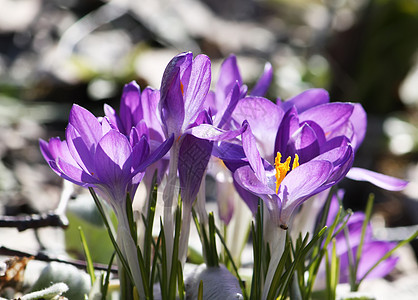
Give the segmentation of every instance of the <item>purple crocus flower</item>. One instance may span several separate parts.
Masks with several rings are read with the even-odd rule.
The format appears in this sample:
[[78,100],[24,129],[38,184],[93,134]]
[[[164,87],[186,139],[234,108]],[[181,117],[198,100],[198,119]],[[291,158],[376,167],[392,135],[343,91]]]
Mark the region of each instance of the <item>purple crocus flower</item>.
[[[309,109],[299,115],[295,107],[289,108],[286,112],[279,106],[264,98],[258,97],[246,97],[239,102],[232,116],[238,121],[245,119],[251,129],[244,133],[242,137],[242,146],[245,157],[232,159],[228,159],[228,154],[221,157],[230,166],[235,164],[234,177],[238,184],[246,190],[265,200],[267,207],[270,211],[273,220],[277,226],[287,227],[294,209],[310,197],[326,189],[340,181],[348,171],[353,161],[353,151],[349,138],[342,136],[329,137],[340,127],[347,123],[353,110],[353,105],[346,103],[331,103],[319,108]],[[255,209],[254,198],[249,199],[243,192],[242,195],[250,208]],[[327,116],[331,110],[333,113]]]
[[[312,118],[320,121],[326,114],[327,118],[338,117],[332,109],[329,102],[329,96],[328,92],[322,89],[311,89],[283,102],[278,102],[278,104],[285,112],[293,108],[305,119]],[[333,126],[332,131],[325,131],[328,139],[343,135],[349,139],[354,151],[357,151],[364,139],[367,127],[367,117],[366,113],[361,105],[357,103],[353,103],[353,111],[349,114],[345,114],[340,121],[336,123],[330,122]],[[351,168],[346,176],[352,180],[367,181],[386,190],[397,191],[404,189],[408,182],[361,168]],[[330,108],[329,113],[324,112],[325,105]]]
[[146,168],[166,154],[173,142],[173,137],[166,140],[155,150],[151,152],[147,135],[140,133],[134,126],[131,130],[128,137],[112,125],[108,118],[104,118],[100,121],[89,111],[77,105],[73,105],[70,114],[69,123],[66,130],[66,140],[62,141],[58,138],[53,138],[48,142],[40,140],[41,152],[53,170],[63,178],[83,187],[93,187],[109,202],[116,211],[122,204],[126,198],[127,191],[133,196],[135,192],[138,178],[142,176]]
[[[136,131],[147,136],[150,149],[151,152],[155,150],[164,142],[165,138],[158,107],[158,103],[160,98],[160,94],[159,90],[148,87],[141,92],[139,85],[134,81],[125,85],[121,99],[120,106],[120,111],[119,116],[111,106],[107,105],[104,106],[105,115],[109,119],[110,123],[122,133],[129,137],[132,128],[134,127]],[[168,167],[168,157],[167,155],[149,166],[142,180],[146,185],[149,191],[151,187],[153,174],[157,171],[157,184],[160,183]]]
[[159,107],[164,128],[164,131],[167,137],[173,133],[177,140],[196,119],[202,110],[206,96],[209,90],[211,78],[211,66],[210,59],[204,55],[198,55],[194,60],[191,52],[179,54],[172,59],[167,66],[164,73],[160,89],[161,93]]
[[[54,171],[63,178],[83,187],[92,187],[108,202],[113,209],[118,219],[117,242],[124,256],[129,263],[134,282],[141,297],[145,296],[137,256],[137,248],[131,236],[126,211],[126,195],[134,196],[136,189],[147,167],[164,156],[169,151],[174,139],[173,135],[158,146],[154,151],[150,151],[148,136],[148,129],[145,124],[138,127],[127,128],[133,124],[125,118],[119,119],[120,123],[112,123],[107,117],[99,119],[87,110],[77,105],[73,105],[70,114],[69,123],[66,130],[66,140],[62,141],[58,138],[53,138],[48,142],[40,139],[40,146],[42,154]],[[117,122],[117,117],[113,120]],[[122,128],[122,132],[117,129]]]
[[[365,277],[366,273],[388,252],[396,246],[397,243],[377,240],[373,238],[371,224],[368,224],[365,232],[362,251],[357,270],[356,279],[358,281],[365,279],[382,278],[391,272],[396,265],[398,257],[391,256],[387,259],[383,261]],[[352,255],[355,264],[357,249],[361,241],[362,228],[365,217],[364,213],[360,212],[355,212],[350,216],[346,225],[347,237],[345,232],[341,231],[335,238],[336,242],[336,253],[340,260],[340,283],[350,283],[350,264],[349,255]],[[334,194],[332,198],[330,208],[327,219],[327,225],[330,226],[335,220],[339,207],[337,198]],[[318,276],[325,277],[325,269],[323,265]],[[332,245],[329,245],[330,252]]]

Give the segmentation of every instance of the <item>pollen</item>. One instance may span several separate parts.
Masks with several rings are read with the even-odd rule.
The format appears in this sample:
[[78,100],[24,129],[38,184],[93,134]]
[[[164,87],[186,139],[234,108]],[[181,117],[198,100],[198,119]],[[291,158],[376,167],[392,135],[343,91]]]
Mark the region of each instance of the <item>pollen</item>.
[[278,193],[279,189],[279,187],[281,183],[289,171],[293,170],[297,167],[299,166],[299,158],[297,154],[295,154],[291,170],[290,167],[291,157],[289,156],[286,160],[286,161],[282,163],[281,160],[282,156],[280,152],[277,152],[277,153],[274,164],[276,172],[275,176],[276,178],[276,193]]

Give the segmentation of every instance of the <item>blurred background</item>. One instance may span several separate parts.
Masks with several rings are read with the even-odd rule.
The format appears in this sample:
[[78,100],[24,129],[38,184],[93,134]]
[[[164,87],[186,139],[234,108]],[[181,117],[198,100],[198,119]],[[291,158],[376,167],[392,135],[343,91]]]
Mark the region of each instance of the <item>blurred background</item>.
[[[411,181],[404,193],[385,192],[367,183],[345,181],[340,185],[347,189],[344,204],[354,210],[362,210],[370,193],[376,194],[373,218],[380,239],[401,240],[413,233],[418,227],[418,4],[415,0],[131,0],[0,0],[0,215],[9,216],[46,212],[57,208],[62,188],[62,180],[52,172],[40,155],[38,138],[63,137],[71,105],[76,102],[99,115],[103,115],[103,104],[107,103],[117,108],[123,84],[135,79],[143,89],[148,85],[159,88],[164,67],[173,56],[182,51],[207,54],[213,60],[214,82],[221,62],[232,52],[237,56],[244,82],[251,88],[268,60],[274,66],[274,79],[268,94],[269,99],[286,99],[308,88],[319,87],[327,89],[333,101],[361,102],[368,114],[368,130],[366,138],[356,157],[355,165]],[[13,229],[1,229],[0,246],[29,252],[64,247],[57,240],[52,243],[39,237],[39,233],[26,231],[23,240],[35,242],[17,246]],[[417,273],[414,255],[410,251],[406,264],[412,269],[403,272]],[[66,232],[67,246],[79,242]],[[70,224],[80,222],[69,216]],[[413,246],[417,255],[417,242]]]

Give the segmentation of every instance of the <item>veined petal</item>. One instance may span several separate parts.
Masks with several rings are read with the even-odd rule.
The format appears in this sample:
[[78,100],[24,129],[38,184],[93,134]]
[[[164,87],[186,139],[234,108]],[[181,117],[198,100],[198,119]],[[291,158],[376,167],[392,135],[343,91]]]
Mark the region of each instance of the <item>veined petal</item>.
[[352,148],[350,143],[348,139],[343,136],[339,136],[327,142],[321,146],[321,154],[315,157],[314,159],[317,160],[327,160],[331,162],[335,165],[340,164],[346,155],[347,150],[348,148]]
[[132,153],[133,160],[132,162],[132,166],[135,170],[136,169],[148,158],[150,151],[150,149],[146,136],[142,136],[137,143],[133,146]]
[[217,122],[214,124],[218,127],[221,128],[230,121],[233,112],[240,98],[240,90],[238,82],[236,82],[234,86],[232,88],[225,100],[224,105],[220,107],[217,116]]
[[280,125],[276,131],[275,140],[274,151],[274,155],[279,152],[286,157],[294,153],[287,153],[287,147],[292,134],[294,132],[299,129],[299,121],[296,109],[294,106],[285,113],[281,121]]
[[264,195],[275,194],[275,191],[273,190],[264,183],[260,181],[250,166],[246,165],[237,169],[234,173],[234,178],[239,185],[249,191],[255,194],[260,195]]
[[251,128],[245,120],[243,126],[247,125],[247,129],[242,134],[242,145],[246,156],[252,169],[253,169],[258,179],[264,184],[268,183],[267,182],[265,171],[262,159],[258,150],[255,138],[251,130]]
[[172,134],[169,138],[159,145],[139,166],[135,168],[134,174],[136,174],[140,172],[144,172],[146,168],[150,165],[163,157],[170,149],[173,144],[174,140],[174,134]]
[[124,129],[122,132],[126,135],[128,135],[132,127],[144,117],[141,114],[141,110],[139,109],[140,105],[140,98],[141,94],[139,85],[134,81],[132,81],[124,86],[124,87],[121,99],[120,110],[120,117],[123,124]]
[[[190,79],[187,86],[184,87],[185,124],[184,125],[188,124],[193,122],[198,113],[202,110],[204,102],[209,90],[211,81],[211,63],[209,58],[205,55],[198,55],[193,61],[191,70]],[[184,85],[183,80],[182,83]]]
[[318,190],[321,186],[328,179],[333,167],[331,162],[327,161],[311,161],[301,165],[290,172],[283,180],[280,186],[278,195],[282,202],[282,210],[280,218],[283,223],[287,224],[295,208],[302,204],[306,199],[323,190]]
[[71,164],[76,166],[77,164],[70,153],[66,141],[61,141],[60,138],[56,137],[57,138],[52,138],[47,142],[41,139],[39,141],[41,152],[43,155],[46,161],[55,160],[58,158],[61,158]]
[[226,166],[231,172],[235,172],[238,168],[248,164],[246,156],[242,146],[235,144],[227,142],[222,142],[218,143],[215,143],[213,148],[212,155],[221,159]]
[[260,150],[262,156],[269,161],[272,162],[276,135],[280,123],[283,117],[284,113],[279,107],[267,99],[260,97],[247,97],[240,100],[236,106],[232,116],[240,125],[246,119],[250,125]]
[[114,108],[107,104],[104,104],[104,111],[105,115],[108,119],[111,124],[120,131],[123,132],[123,126],[121,121]]
[[241,134],[247,129],[247,125],[243,125],[241,128],[234,130],[223,130],[216,127],[210,124],[202,124],[191,128],[185,133],[189,133],[198,138],[204,139],[212,141],[225,141],[230,140],[235,138]]
[[103,117],[105,118],[102,118],[101,124],[102,128],[102,134],[103,136],[109,132],[109,131],[113,129],[117,129],[117,128],[113,126],[107,117]]
[[136,125],[136,126],[131,129],[130,139],[132,147],[144,136],[147,136],[145,137],[149,138],[149,130],[145,121],[146,120],[140,120]]
[[392,191],[399,191],[405,188],[408,182],[397,178],[382,174],[368,170],[360,168],[352,167],[346,176],[352,180],[363,181],[367,181],[381,188]]
[[265,65],[263,74],[262,75],[259,79],[256,84],[253,88],[250,94],[252,96],[263,96],[266,94],[269,87],[271,83],[273,76],[273,70],[272,66],[268,61]]
[[148,87],[143,90],[141,97],[141,105],[140,107],[141,111],[140,115],[142,115],[143,119],[149,130],[149,138],[155,140],[162,142],[164,135],[161,125],[161,120],[159,114],[158,107],[158,103],[160,100],[160,94],[159,90],[153,89]]
[[[67,180],[68,180],[78,185],[83,186],[91,186],[99,183],[101,182],[80,168],[70,164],[59,158],[58,158],[55,163],[61,173],[60,176]],[[51,167],[53,167],[51,164],[52,162],[50,163]]]
[[253,214],[254,216],[257,212],[258,204],[258,201],[259,197],[254,194],[250,192],[239,184],[238,184],[236,180],[234,179],[233,183],[236,190],[240,196],[247,205]]
[[169,73],[171,77],[166,77],[167,69],[164,75],[161,87],[161,93],[159,105],[160,113],[164,127],[166,136],[171,135],[173,132],[176,136],[176,137],[180,136],[181,128],[182,128],[185,116],[185,111],[182,91],[180,77],[180,68],[177,67]]
[[[319,155],[320,151],[320,145],[318,139],[314,130],[306,122],[297,131],[293,133],[291,138],[288,147],[291,145],[294,150],[294,152],[298,154],[299,158],[299,163],[302,164],[310,160]],[[290,155],[293,156],[293,153],[288,153],[291,151],[286,151],[286,155]]]
[[131,180],[132,154],[132,148],[126,136],[115,130],[110,130],[100,141],[95,152],[94,160],[97,178],[99,178],[103,184],[113,186],[118,186],[118,188],[122,190],[126,189],[126,184]]
[[69,118],[69,123],[76,129],[86,145],[89,150],[98,143],[102,136],[102,131],[101,126],[99,122],[95,116],[90,112],[84,108],[78,105],[74,104],[71,110]]
[[191,206],[195,199],[199,190],[201,182],[206,170],[212,151],[212,142],[194,137],[193,135],[187,134],[183,139],[180,147],[178,167],[182,199],[186,205]]
[[222,64],[220,69],[219,78],[216,85],[216,107],[222,107],[226,97],[237,81],[240,87],[242,84],[242,80],[235,55],[231,54],[229,57],[224,60]]
[[281,107],[282,107],[284,111],[287,111],[294,106],[296,107],[298,113],[300,114],[305,111],[316,106],[330,102],[329,101],[329,95],[327,91],[319,88],[311,89],[305,91],[286,101],[281,103]]
[[351,116],[354,109],[354,105],[349,103],[338,103],[328,103],[316,106],[305,111],[299,115],[300,122],[311,120],[315,122],[322,127],[326,135],[330,133],[335,129],[341,126],[348,121]]
[[85,142],[85,141],[75,127],[69,122],[66,129],[66,139],[69,151],[71,155],[80,167],[85,171],[90,174],[95,172],[94,159],[94,155],[96,147],[96,144],[90,145],[90,148]]

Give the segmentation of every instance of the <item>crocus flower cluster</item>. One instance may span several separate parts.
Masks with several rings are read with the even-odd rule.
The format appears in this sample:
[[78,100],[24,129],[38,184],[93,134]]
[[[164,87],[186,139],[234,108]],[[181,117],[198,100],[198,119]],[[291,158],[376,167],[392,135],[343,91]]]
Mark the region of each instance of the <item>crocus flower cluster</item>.
[[[230,183],[255,215],[260,198],[266,210],[265,227],[272,230],[266,230],[265,242],[270,242],[272,258],[266,281],[267,289],[283,249],[285,231],[292,228],[292,220],[299,207],[314,196],[329,189],[350,173],[356,151],[364,138],[367,124],[366,115],[360,104],[337,102],[330,102],[328,93],[322,89],[310,89],[286,101],[277,98],[274,102],[264,98],[273,76],[271,64],[267,64],[261,77],[250,92],[242,80],[235,56],[231,55],[222,64],[219,78],[214,91],[210,91],[211,81],[211,61],[206,55],[199,55],[194,58],[192,52],[178,54],[168,64],[162,78],[160,91],[148,87],[142,91],[135,82],[128,83],[123,90],[119,114],[112,107],[105,105],[105,116],[98,118],[82,107],[74,105],[71,111],[64,142],[57,138],[40,142],[42,154],[55,172],[63,178],[81,186],[93,188],[114,210],[123,230],[117,233],[129,231],[129,225],[126,220],[126,194],[133,198],[141,181],[150,187],[152,175],[157,171],[159,184],[165,184],[162,200],[164,207],[163,221],[168,268],[178,262],[172,255],[175,246],[174,227],[174,214],[179,193],[182,201],[182,227],[178,253],[178,261],[185,264],[192,208],[196,200],[200,221],[205,223],[204,196],[204,180],[210,160],[229,169],[231,179]],[[398,190],[405,186],[405,182],[358,168],[352,171],[352,179],[367,180],[389,189]],[[221,205],[221,217],[227,224],[233,213],[233,205]],[[121,239],[126,257],[132,257],[129,247],[133,241]],[[142,297],[139,280],[141,274],[133,271],[138,291]]]

